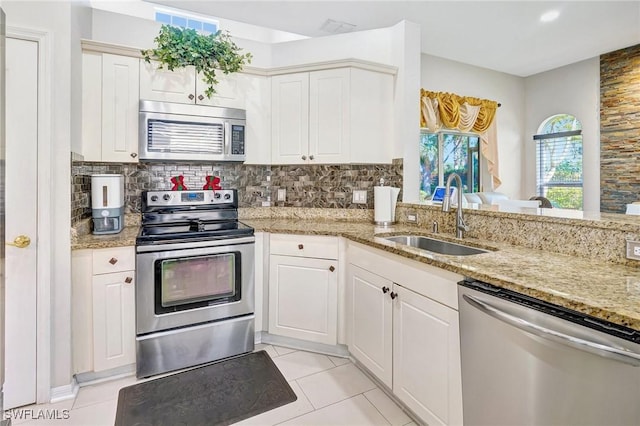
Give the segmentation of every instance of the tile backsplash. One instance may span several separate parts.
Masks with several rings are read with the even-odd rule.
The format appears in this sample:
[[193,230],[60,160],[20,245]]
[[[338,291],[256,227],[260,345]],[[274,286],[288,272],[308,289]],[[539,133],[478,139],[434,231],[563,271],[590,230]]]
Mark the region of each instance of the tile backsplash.
[[[392,164],[288,165],[249,165],[234,163],[156,163],[121,164],[114,163],[72,162],[71,221],[72,226],[79,221],[91,216],[91,197],[90,176],[94,174],[123,174],[125,183],[125,213],[140,213],[140,193],[146,190],[171,190],[171,177],[182,175],[188,189],[202,189],[207,175],[219,176],[224,189],[238,189],[240,207],[260,207],[269,201],[272,206],[284,207],[373,209],[373,187],[384,177],[385,185],[402,187],[403,172],[402,159],[396,159]],[[352,190],[367,190],[367,204],[353,204],[352,199]],[[286,189],[286,201],[277,201],[278,189]]]

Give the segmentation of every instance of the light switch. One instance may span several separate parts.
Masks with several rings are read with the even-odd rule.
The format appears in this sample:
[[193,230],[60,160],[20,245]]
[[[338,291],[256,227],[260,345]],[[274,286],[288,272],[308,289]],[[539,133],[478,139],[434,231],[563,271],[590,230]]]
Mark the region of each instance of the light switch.
[[286,201],[286,190],[285,188],[281,188],[277,190],[277,201]]
[[365,190],[354,190],[353,193],[353,201],[351,201],[355,204],[366,204],[367,200],[367,191]]

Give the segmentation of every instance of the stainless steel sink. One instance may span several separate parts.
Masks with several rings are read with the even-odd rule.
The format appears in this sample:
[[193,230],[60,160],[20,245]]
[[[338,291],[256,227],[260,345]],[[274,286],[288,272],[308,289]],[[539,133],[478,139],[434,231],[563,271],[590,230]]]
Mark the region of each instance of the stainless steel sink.
[[404,235],[400,236],[382,237],[389,241],[436,253],[447,255],[464,256],[486,253],[489,251],[481,249],[444,241],[434,239],[422,236]]

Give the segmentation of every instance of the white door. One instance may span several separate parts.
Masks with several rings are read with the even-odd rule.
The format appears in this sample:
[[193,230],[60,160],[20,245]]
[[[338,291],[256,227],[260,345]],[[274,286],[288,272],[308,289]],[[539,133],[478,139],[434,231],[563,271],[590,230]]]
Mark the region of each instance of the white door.
[[38,58],[38,42],[6,38],[6,219],[6,240],[10,243],[20,236],[30,237],[31,243],[23,248],[6,244],[6,310],[4,410],[36,402],[36,236],[37,212],[36,195],[37,184]]
[[301,164],[308,163],[309,133],[309,73],[295,73],[275,76],[271,77],[272,91],[272,164]]

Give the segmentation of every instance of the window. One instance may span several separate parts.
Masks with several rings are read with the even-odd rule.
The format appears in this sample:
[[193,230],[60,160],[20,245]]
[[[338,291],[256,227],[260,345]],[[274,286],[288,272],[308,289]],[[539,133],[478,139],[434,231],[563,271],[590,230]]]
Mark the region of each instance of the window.
[[218,22],[214,20],[208,19],[201,17],[192,16],[188,14],[175,11],[161,9],[157,9],[155,13],[155,20],[163,24],[177,26],[177,27],[194,29],[205,34],[210,33],[212,34],[218,32]]
[[420,201],[430,200],[436,186],[443,186],[450,174],[454,172],[460,175],[465,192],[480,192],[480,169],[479,136],[474,134],[467,134],[451,132],[444,132],[432,133],[421,129],[420,148]]
[[566,114],[560,114],[551,117],[543,122],[534,138],[536,145],[536,171],[537,195],[548,198],[554,207],[570,209],[583,209],[583,145],[581,133],[581,124],[574,116]]

